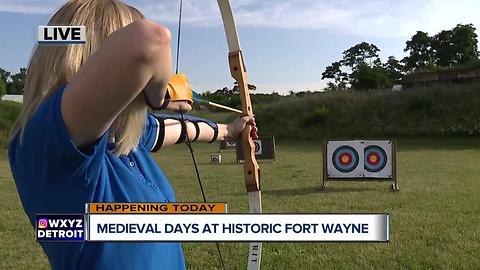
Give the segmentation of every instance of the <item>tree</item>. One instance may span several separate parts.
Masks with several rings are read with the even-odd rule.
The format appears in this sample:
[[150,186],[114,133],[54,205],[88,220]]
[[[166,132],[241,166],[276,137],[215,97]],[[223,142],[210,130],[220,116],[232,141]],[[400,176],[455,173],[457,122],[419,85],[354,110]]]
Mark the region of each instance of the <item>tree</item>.
[[20,72],[10,76],[11,82],[7,82],[7,93],[10,94],[15,95],[19,95],[23,94],[24,85],[25,85],[26,72],[26,68],[20,68]]
[[[348,84],[355,90],[364,90],[385,88],[395,81],[400,80],[402,75],[401,70],[403,67],[394,57],[390,57],[388,62],[384,66],[379,57],[380,50],[376,45],[366,42],[362,42],[350,48],[343,52],[343,59],[339,61],[335,62],[328,66],[322,74],[322,79],[333,79],[335,82],[329,82],[324,90],[327,91],[334,91],[346,89]],[[344,71],[345,70],[350,71],[350,74]]]
[[[358,66],[362,64],[367,64],[371,65],[378,61],[379,61],[379,57],[378,52],[380,52],[379,48],[376,45],[365,42],[356,45],[343,52],[343,64],[349,67],[353,70]],[[368,59],[368,64],[367,62]]]
[[464,25],[459,23],[456,27],[451,30],[450,42],[453,51],[452,56],[452,61],[454,65],[459,65],[478,60],[479,56],[477,35],[476,32],[476,28],[471,24]]
[[418,31],[406,44],[405,52],[409,52],[409,56],[405,57],[403,61],[407,70],[412,71],[419,69],[433,69],[437,67],[449,67],[464,64],[478,60],[479,56],[477,34],[475,33],[476,29],[472,24],[459,24],[451,30],[444,30],[431,37],[425,32]]
[[342,71],[342,61],[338,61],[340,62],[335,62],[331,64],[332,65],[326,67],[325,71],[322,74],[322,79],[334,79],[335,83],[331,83],[334,85],[330,85],[330,90],[334,89],[336,90],[340,90],[345,89],[347,84],[349,80],[348,75],[347,73]]
[[0,68],[0,77],[5,83],[8,81],[8,77],[9,78],[11,73],[7,71],[2,68]]
[[0,98],[4,95],[6,94],[6,84],[5,80],[1,77],[0,78]]
[[434,52],[436,64],[439,66],[450,66],[454,65],[455,61],[455,55],[456,53],[454,49],[454,45],[452,42],[452,30],[443,30],[433,37],[432,41],[432,45]]
[[404,51],[410,54],[402,60],[404,61],[406,70],[426,69],[430,67],[435,64],[435,55],[432,44],[433,42],[432,38],[425,32],[418,31],[410,40],[406,42],[406,47]]
[[401,80],[404,74],[403,70],[405,68],[400,61],[399,61],[393,56],[389,56],[387,61],[383,66],[386,71],[388,76],[392,82],[397,83]]
[[[235,82],[233,87],[232,90],[234,94],[239,94],[240,92],[240,88],[239,90],[238,84],[239,83]],[[248,84],[247,86],[249,91],[255,91],[257,87],[256,86],[252,84]]]
[[324,88],[323,89],[324,92],[334,92],[339,90],[336,84],[332,82],[328,82],[326,87]]
[[357,66],[356,70],[352,72],[351,76],[351,80],[352,88],[363,91],[368,90],[379,89],[383,89],[387,87],[391,84],[391,79],[389,78],[387,70],[380,66],[370,66],[364,63]]

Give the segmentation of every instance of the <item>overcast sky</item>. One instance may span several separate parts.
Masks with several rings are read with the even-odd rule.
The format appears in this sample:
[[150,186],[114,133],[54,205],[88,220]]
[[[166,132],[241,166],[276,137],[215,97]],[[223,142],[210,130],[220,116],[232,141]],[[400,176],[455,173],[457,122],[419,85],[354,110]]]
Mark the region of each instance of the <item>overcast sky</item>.
[[[402,59],[406,40],[419,30],[434,34],[441,30],[453,28],[458,23],[473,23],[475,27],[480,28],[480,0],[362,0],[230,0],[233,7],[250,82],[256,85],[260,92],[273,92],[288,93],[288,91],[321,90],[327,82],[321,80],[321,74],[326,66],[339,59],[343,51],[360,42],[364,41],[376,44],[381,50],[381,58],[386,59],[390,54]],[[220,14],[215,0],[184,0],[181,49],[180,54],[180,72],[186,73],[195,89],[200,92],[231,86],[233,81],[229,74],[226,54],[227,50]],[[0,67],[16,73],[20,67],[25,67],[35,41],[36,26],[45,24],[53,12],[65,1],[53,0],[0,0]],[[134,0],[126,2],[136,7],[149,18],[169,27],[174,36],[177,30],[179,1],[165,0]],[[176,43],[171,48],[176,49]]]

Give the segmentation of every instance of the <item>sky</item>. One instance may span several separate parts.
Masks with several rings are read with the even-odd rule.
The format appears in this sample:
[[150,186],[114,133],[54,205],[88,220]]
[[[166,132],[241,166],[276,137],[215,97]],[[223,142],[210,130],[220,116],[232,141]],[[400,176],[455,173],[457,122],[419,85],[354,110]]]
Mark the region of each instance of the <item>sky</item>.
[[[257,92],[265,93],[278,92],[285,95],[292,91],[317,91],[323,89],[328,81],[321,80],[321,75],[327,65],[342,58],[342,52],[358,43],[365,41],[377,45],[381,50],[380,55],[383,60],[392,55],[400,59],[406,55],[403,51],[406,42],[416,31],[421,30],[433,35],[442,30],[450,29],[460,23],[473,23],[480,37],[480,0],[474,0],[329,0],[230,0],[232,5],[250,83],[257,86]],[[183,0],[183,18],[180,47],[179,72],[187,74],[194,89],[199,92],[212,91],[225,87],[232,88],[233,80],[229,73],[227,58],[227,46],[220,14],[216,0]],[[61,6],[64,0],[0,0],[0,67],[15,73],[22,67],[26,67],[33,47],[36,41],[36,30],[38,25],[45,25],[54,11]],[[136,7],[148,18],[168,27],[175,38],[178,25],[179,0],[125,0],[125,2]],[[172,42],[172,55],[175,56],[176,37]]]

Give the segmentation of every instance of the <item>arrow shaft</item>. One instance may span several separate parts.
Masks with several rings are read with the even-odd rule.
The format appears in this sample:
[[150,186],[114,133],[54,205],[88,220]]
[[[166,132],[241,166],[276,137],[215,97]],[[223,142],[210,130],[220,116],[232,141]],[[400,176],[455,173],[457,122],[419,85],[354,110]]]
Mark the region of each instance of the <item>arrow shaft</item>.
[[216,103],[208,101],[207,100],[208,105],[219,108],[230,111],[235,112],[240,114],[244,113],[240,110],[236,109],[223,105]]
[[196,93],[197,92],[192,91],[193,95],[193,100],[196,102],[202,103],[206,104],[210,106],[220,108],[229,111],[241,114],[243,113],[242,111],[237,109],[233,108],[217,103],[202,99],[200,94]]

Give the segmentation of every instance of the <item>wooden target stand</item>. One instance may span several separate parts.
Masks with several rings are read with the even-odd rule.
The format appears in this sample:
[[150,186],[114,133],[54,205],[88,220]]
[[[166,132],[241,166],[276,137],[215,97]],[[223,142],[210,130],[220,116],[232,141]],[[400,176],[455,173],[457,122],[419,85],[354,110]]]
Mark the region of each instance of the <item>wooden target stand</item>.
[[[324,190],[330,181],[352,181],[356,182],[360,181],[367,182],[378,182],[393,181],[390,188],[394,191],[400,191],[399,187],[396,169],[396,139],[374,139],[370,140],[362,139],[334,140],[325,140],[324,144],[323,155],[323,181],[320,189]],[[339,142],[343,141],[347,142],[356,141],[364,142],[373,141],[381,141],[380,140],[391,141],[391,176],[389,177],[330,177],[328,170],[328,158],[327,147],[329,142],[335,141]]]

